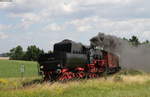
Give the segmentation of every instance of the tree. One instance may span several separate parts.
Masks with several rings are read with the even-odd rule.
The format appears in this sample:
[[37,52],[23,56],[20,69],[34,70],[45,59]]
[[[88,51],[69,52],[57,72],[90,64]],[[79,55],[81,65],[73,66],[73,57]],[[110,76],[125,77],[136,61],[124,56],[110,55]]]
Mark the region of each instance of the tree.
[[49,49],[48,54],[54,53],[50,50]]
[[123,40],[128,41],[128,39],[124,37],[123,36]]
[[129,39],[129,43],[130,41],[133,46],[138,46],[140,44],[139,40],[136,36],[132,36],[132,37],[133,38]]
[[15,60],[22,60],[24,55],[23,48],[19,45],[16,47],[11,49],[9,55],[10,59]]
[[44,53],[44,51],[39,49],[39,48],[34,45],[30,45],[32,46],[28,46],[27,50],[24,57],[25,60],[33,61],[37,61],[39,56],[39,55]]
[[150,43],[149,40],[147,40],[142,43],[144,44],[149,44]]

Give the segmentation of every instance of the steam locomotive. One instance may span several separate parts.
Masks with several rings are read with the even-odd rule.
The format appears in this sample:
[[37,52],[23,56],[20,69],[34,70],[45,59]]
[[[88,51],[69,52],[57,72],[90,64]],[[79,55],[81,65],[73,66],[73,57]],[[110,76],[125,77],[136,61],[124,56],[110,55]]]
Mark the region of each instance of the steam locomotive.
[[39,66],[39,70],[43,76],[44,78],[44,80],[49,81],[59,80],[61,81],[73,79],[90,78],[94,78],[98,77],[102,74],[106,73],[107,74],[114,73],[120,70],[119,62],[119,58],[117,55],[107,52],[103,50],[99,47],[94,47],[82,45],[81,43],[77,43],[73,41],[69,40],[64,40],[60,42],[55,44],[54,43],[54,48],[53,53],[46,54],[42,55],[40,55],[38,60]]

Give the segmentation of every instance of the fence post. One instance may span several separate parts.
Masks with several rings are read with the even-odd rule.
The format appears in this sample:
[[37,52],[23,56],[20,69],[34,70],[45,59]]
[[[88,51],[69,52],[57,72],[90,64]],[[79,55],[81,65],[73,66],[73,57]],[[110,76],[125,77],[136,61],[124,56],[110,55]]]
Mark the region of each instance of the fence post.
[[21,77],[23,80],[25,69],[25,68],[24,64],[20,64],[20,67]]

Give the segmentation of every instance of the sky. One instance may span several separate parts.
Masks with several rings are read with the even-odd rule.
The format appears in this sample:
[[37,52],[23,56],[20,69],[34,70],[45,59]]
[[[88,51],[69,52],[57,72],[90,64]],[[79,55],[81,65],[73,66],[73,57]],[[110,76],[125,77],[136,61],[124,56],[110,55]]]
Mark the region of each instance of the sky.
[[0,53],[8,52],[11,48],[21,45],[26,51],[27,46],[32,45],[36,45],[40,48],[46,51],[53,49],[53,44],[60,41],[64,39],[70,39],[87,45],[91,42],[88,40],[99,33],[97,32],[102,32],[106,34],[129,38],[133,35],[135,35],[142,41],[146,40],[150,40],[150,8],[149,3],[150,5],[150,0],[12,0],[12,2],[0,2]]

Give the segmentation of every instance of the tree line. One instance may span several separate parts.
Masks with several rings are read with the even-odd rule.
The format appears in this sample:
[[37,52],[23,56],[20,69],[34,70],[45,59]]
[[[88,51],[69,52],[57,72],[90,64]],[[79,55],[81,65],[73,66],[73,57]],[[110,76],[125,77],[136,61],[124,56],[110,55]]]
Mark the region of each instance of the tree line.
[[19,45],[16,47],[11,49],[9,53],[8,54],[9,58],[10,56],[10,60],[24,60],[33,61],[37,61],[40,54],[44,54],[44,50],[43,50],[39,48],[34,45],[28,46],[27,51],[23,51],[23,48]]
[[137,36],[133,36],[129,39],[125,38],[122,39],[128,41],[130,45],[137,46],[145,44],[150,44],[149,40],[143,41],[145,42],[140,42]]

